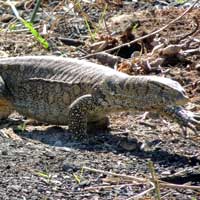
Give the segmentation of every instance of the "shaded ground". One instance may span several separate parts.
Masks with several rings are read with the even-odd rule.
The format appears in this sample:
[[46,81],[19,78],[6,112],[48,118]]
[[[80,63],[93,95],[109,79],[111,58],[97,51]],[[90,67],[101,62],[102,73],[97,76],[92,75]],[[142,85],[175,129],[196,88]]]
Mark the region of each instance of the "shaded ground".
[[[169,183],[200,186],[200,149],[199,136],[195,136],[193,132],[188,130],[189,138],[184,138],[181,128],[174,122],[161,118],[155,114],[149,114],[146,119],[141,118],[144,113],[123,113],[110,116],[111,124],[109,130],[96,133],[88,142],[78,142],[71,140],[67,131],[67,127],[57,127],[30,121],[16,114],[11,115],[10,120],[1,121],[0,144],[0,199],[18,200],[25,199],[110,199],[121,200],[128,199],[150,188],[149,184],[135,182],[124,179],[120,180],[100,172],[94,172],[82,168],[85,166],[96,169],[151,179],[151,173],[147,162],[152,161],[158,178]],[[44,25],[48,26],[49,33],[43,35],[51,44],[50,50],[45,50],[27,31],[23,31],[10,9],[1,2],[0,12],[10,15],[11,20],[1,19],[1,29],[8,32],[0,32],[0,56],[34,55],[61,55],[75,57],[81,57],[89,54],[99,47],[98,44],[92,51],[92,45],[105,40],[109,41],[107,48],[113,47],[122,43],[133,39],[131,34],[131,39],[124,36],[124,31],[130,24],[129,19],[120,24],[110,24],[109,18],[117,14],[134,13],[136,21],[140,26],[134,29],[134,37],[138,37],[159,28],[178,16],[184,11],[182,7],[164,8],[160,10],[154,10],[155,6],[163,4],[156,1],[148,2],[141,2],[137,4],[126,1],[126,5],[109,5],[108,10],[104,13],[105,6],[82,3],[80,7],[73,11],[80,14],[75,17],[73,12],[63,12],[69,9],[63,2],[59,3],[44,1],[38,13],[39,18],[36,24],[40,32],[44,31]],[[185,61],[171,58],[162,66],[162,70],[151,70],[147,71],[143,68],[129,70],[131,74],[155,74],[168,76],[180,82],[186,89],[191,101],[186,107],[190,110],[199,112],[200,93],[199,74],[200,52],[196,52],[185,57]],[[200,12],[197,8],[161,33],[158,37],[173,41],[177,41],[181,37],[194,30],[195,24],[193,20],[194,15],[200,20]],[[163,200],[179,199],[183,200],[194,199],[200,199],[200,190],[189,189],[186,187],[182,189],[175,187],[161,187],[161,194]],[[33,8],[32,3],[17,7],[25,18],[29,16]],[[102,15],[107,21],[110,32],[118,32],[112,37],[108,34],[109,30],[97,25]],[[66,45],[64,38],[76,39],[85,43],[77,47]],[[97,35],[95,41],[92,40],[89,30],[85,24],[87,20],[91,23],[91,31]],[[145,195],[141,195],[141,199],[154,199],[155,191],[153,190]],[[120,57],[126,57],[129,50],[133,53],[132,49],[125,49],[121,51]],[[149,42],[142,41],[145,48],[151,53],[152,47],[148,46]],[[196,40],[200,40],[200,34],[198,30],[192,37]],[[141,51],[142,43],[137,43],[134,51]],[[199,43],[195,42],[189,47],[193,49],[199,47]],[[152,11],[141,12],[138,8],[148,8]],[[122,63],[122,70],[129,72],[128,67]]]

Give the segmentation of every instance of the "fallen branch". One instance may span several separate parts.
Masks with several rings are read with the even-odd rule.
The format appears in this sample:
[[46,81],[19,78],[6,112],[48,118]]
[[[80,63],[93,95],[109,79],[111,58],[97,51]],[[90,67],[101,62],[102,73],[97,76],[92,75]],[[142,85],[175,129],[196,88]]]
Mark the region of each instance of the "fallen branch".
[[[92,168],[88,167],[85,167],[84,165],[83,169],[86,170],[103,174],[113,176],[120,177],[126,179],[135,181],[141,183],[146,183],[146,184],[148,183],[152,185],[155,190],[154,183],[148,179],[144,178],[141,178],[129,175],[121,174],[119,174],[102,170]],[[163,188],[167,188],[180,189],[178,188],[187,189],[198,190],[198,191],[200,190],[200,186],[195,186],[183,184],[182,185],[178,184],[174,184],[159,180],[158,178],[157,180],[158,182],[160,187]],[[152,189],[151,187],[150,189]]]
[[194,16],[193,18],[195,23],[196,24],[195,29],[188,33],[180,36],[176,36],[176,38],[179,38],[175,40],[174,39],[173,44],[177,44],[180,43],[180,42],[188,37],[189,37],[196,33],[199,29],[199,22],[197,18],[197,17]]
[[150,188],[134,196],[130,197],[127,199],[125,200],[134,200],[141,199],[141,197],[142,197],[148,193],[155,189],[154,185],[153,187]]
[[88,187],[84,188],[85,191],[89,191],[98,190],[105,189],[103,190],[108,189],[110,189],[118,187],[122,187],[133,186],[139,185],[142,183],[128,183],[126,184],[122,184],[108,185],[101,185],[92,187]]
[[159,200],[161,199],[160,191],[160,187],[159,182],[156,176],[155,171],[153,164],[152,160],[151,162],[150,160],[149,163],[148,163],[150,171],[152,178],[151,178],[154,184],[155,188],[156,199]]
[[[114,173],[96,169],[87,167],[83,167],[83,169],[88,170],[94,172],[100,173],[113,176],[120,177],[126,179],[135,181],[141,183],[145,183],[145,184],[149,183],[152,187],[134,196],[130,197],[127,199],[125,200],[135,200],[141,198],[141,197],[155,189],[155,188],[154,184],[150,181],[144,178],[140,178],[133,176],[121,174]],[[87,190],[90,189],[90,190],[93,189],[98,189],[102,188],[106,189],[114,186],[112,185],[110,186],[103,186],[105,187],[100,186],[94,187],[86,188]],[[120,186],[129,186],[136,185],[136,183],[132,183],[132,184],[114,185],[115,187]]]
[[126,179],[130,179],[141,183],[151,183],[149,184],[154,185],[152,182],[144,178],[141,178],[133,176],[121,174],[113,173],[114,172],[109,172],[102,170],[92,168],[86,167],[84,165],[83,169],[94,172],[101,173],[107,175],[115,176],[117,177],[121,177]]
[[90,56],[93,58],[97,59],[101,64],[106,65],[107,65],[112,68],[115,69],[115,67],[119,60],[120,61],[123,59],[117,56],[115,56],[111,54],[104,52],[100,53]]
[[183,184],[182,185],[180,184],[173,184],[161,181],[159,183],[160,187],[166,188],[181,189],[189,189],[196,190],[200,191],[200,186],[187,185]]
[[189,49],[182,52],[183,55],[186,56],[192,55],[195,54],[199,54],[200,52],[200,47],[193,49]]

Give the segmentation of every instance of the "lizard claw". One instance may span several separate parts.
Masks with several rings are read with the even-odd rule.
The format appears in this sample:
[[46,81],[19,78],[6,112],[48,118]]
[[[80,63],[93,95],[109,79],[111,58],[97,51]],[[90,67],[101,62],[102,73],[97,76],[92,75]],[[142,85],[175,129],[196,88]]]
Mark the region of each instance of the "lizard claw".
[[193,118],[196,120],[200,120],[200,113],[191,113],[193,114]]
[[169,117],[175,119],[178,123],[183,129],[185,136],[186,134],[186,129],[189,128],[190,128],[196,135],[198,131],[197,128],[200,128],[200,113],[194,113],[190,111],[186,110],[182,107],[171,107],[166,110],[166,114],[167,113]]

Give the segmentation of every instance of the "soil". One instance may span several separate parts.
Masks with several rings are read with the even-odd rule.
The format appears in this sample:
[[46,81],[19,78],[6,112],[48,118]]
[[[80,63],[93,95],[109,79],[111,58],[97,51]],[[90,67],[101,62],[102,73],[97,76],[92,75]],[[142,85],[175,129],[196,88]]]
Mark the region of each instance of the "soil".
[[[111,199],[118,200],[142,199],[144,200],[159,199],[159,190],[161,199],[170,200],[196,200],[200,199],[200,144],[199,129],[196,134],[188,128],[186,137],[182,128],[177,123],[164,118],[154,113],[132,113],[128,112],[110,115],[110,125],[108,130],[96,130],[87,141],[73,141],[65,126],[54,126],[31,120],[14,112],[7,120],[2,120],[0,126],[0,199],[5,200],[52,200],[70,199],[91,200]],[[52,55],[76,57],[80,58],[96,51],[98,42],[107,41],[106,49],[119,45],[151,32],[160,28],[183,13],[190,3],[180,4],[171,1],[108,1],[108,8],[105,12],[105,2],[93,3],[81,2],[79,7],[63,3],[66,1],[42,1],[34,25],[41,34],[46,38],[50,45],[49,49],[45,49],[20,23],[13,14],[11,8],[4,3],[0,1],[0,25],[1,29],[0,36],[0,56],[41,55]],[[200,86],[199,82],[200,68],[200,50],[177,60],[171,57],[161,66],[155,69],[137,68],[128,69],[129,65],[120,62],[121,70],[135,75],[146,74],[153,74],[170,77],[180,82],[190,98],[190,102],[184,107],[193,112],[200,112]],[[183,43],[189,39],[193,38],[190,49],[199,48],[200,40],[199,26],[195,33],[178,42],[179,38],[191,32],[199,23],[195,23],[194,16],[199,22],[200,16],[200,11],[197,6],[189,13],[165,30],[158,34],[158,38],[164,39],[169,43]],[[142,43],[138,42],[133,46],[112,53],[122,58],[126,61],[130,61],[130,55],[136,51],[142,52],[142,57],[146,58],[145,51],[140,50],[146,48],[146,52],[151,52],[153,48],[148,40]],[[29,19],[34,7],[34,1],[17,1],[17,9],[23,18]],[[121,18],[119,23],[112,24],[112,17],[127,14],[131,16],[134,12],[134,18],[125,16],[125,21]],[[139,25],[129,35],[127,27],[133,22]],[[149,181],[157,183],[159,189],[148,191],[152,186]],[[105,18],[107,22],[107,29],[103,24],[100,18]],[[68,45],[70,38],[77,45]],[[133,181],[134,177],[142,178],[143,181]],[[91,29],[88,28],[86,22],[90,22]],[[45,34],[45,26],[49,32]],[[152,170],[156,173],[154,179]],[[95,44],[95,49],[91,46]],[[108,173],[117,173],[113,175]]]

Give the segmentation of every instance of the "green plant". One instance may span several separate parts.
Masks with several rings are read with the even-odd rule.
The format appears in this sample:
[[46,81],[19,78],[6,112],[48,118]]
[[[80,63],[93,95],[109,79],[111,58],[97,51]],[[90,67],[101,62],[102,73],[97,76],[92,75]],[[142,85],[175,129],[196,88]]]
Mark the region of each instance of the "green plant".
[[36,174],[36,175],[41,177],[47,180],[47,183],[50,183],[52,177],[51,174],[46,171],[44,172],[38,171],[34,173]]
[[30,29],[29,30],[32,34],[40,43],[40,45],[41,43],[43,47],[47,49],[49,48],[49,44],[48,43],[38,32],[35,28],[34,28],[32,23],[25,20],[21,18],[21,20],[20,20],[26,28]]
[[17,126],[17,130],[21,132],[24,132],[26,128],[26,123],[24,121],[23,123]]
[[91,30],[90,21],[88,15],[83,11],[82,6],[80,3],[81,2],[77,2],[75,5],[81,13],[82,17],[83,16],[85,24],[88,30],[88,32],[90,36],[90,38],[94,41],[95,41],[96,35],[99,30],[100,26],[102,23],[105,17],[107,10],[107,5],[106,3],[102,12],[97,26],[95,26],[94,31]]
[[106,13],[108,8],[108,4],[106,3],[104,7],[103,12],[101,14],[100,19],[98,23],[98,27],[96,27],[95,32],[98,32],[99,29],[101,24],[102,24],[105,18]]
[[78,175],[74,173],[73,172],[73,176],[79,185],[81,183],[83,175],[83,168],[82,166],[80,174]]
[[81,182],[81,177],[77,175],[74,173],[73,172],[73,176],[79,185]]
[[37,12],[39,8],[41,1],[42,0],[37,0],[32,14],[30,22],[33,23]]
[[10,0],[7,0],[7,2],[11,7],[13,12],[19,21],[25,26],[40,43],[43,47],[47,49],[49,48],[49,44],[48,43],[38,32],[35,28],[34,28],[32,23],[25,20],[21,17],[20,17],[18,12],[14,5],[12,4]]
[[157,200],[161,200],[160,188],[158,179],[157,179],[153,163],[154,162],[150,161],[148,163],[148,167],[149,167],[152,178],[151,177],[153,184],[154,182],[155,188],[155,199]]
[[90,24],[88,15],[83,11],[82,6],[80,3],[81,2],[76,2],[78,3],[75,3],[76,8],[80,11],[81,14],[84,19],[85,24],[88,30],[90,36],[93,41],[95,40],[95,38],[90,27]]
[[183,4],[188,1],[186,0],[176,0],[176,3],[181,4]]
[[140,24],[136,23],[134,25],[133,23],[132,31],[137,31],[137,29],[139,25]]
[[16,25],[17,24],[13,23],[9,25],[9,29],[10,31],[15,30],[16,30]]

